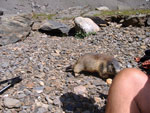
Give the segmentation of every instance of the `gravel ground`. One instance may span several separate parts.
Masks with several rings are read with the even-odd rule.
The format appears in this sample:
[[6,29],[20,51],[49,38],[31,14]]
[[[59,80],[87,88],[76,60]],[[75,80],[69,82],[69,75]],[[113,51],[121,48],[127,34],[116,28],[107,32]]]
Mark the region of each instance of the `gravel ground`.
[[78,77],[74,77],[71,72],[65,72],[66,67],[74,63],[79,56],[89,52],[96,53],[107,53],[116,57],[120,61],[121,68],[132,67],[136,67],[137,65],[134,61],[134,57],[138,56],[142,56],[144,51],[150,47],[150,31],[149,27],[140,27],[142,28],[132,27],[120,28],[115,24],[111,24],[111,26],[106,27],[102,27],[100,31],[95,35],[88,36],[83,39],[77,39],[73,37],[65,37],[47,36],[47,35],[32,31],[29,37],[25,40],[21,42],[0,47],[0,63],[1,61],[0,70],[0,81],[17,76],[21,76],[23,79],[22,81],[6,91],[4,94],[0,95],[0,112],[7,113],[69,113],[104,113],[107,96],[109,87],[104,80],[96,76],[91,75],[85,76],[87,75],[82,74]]

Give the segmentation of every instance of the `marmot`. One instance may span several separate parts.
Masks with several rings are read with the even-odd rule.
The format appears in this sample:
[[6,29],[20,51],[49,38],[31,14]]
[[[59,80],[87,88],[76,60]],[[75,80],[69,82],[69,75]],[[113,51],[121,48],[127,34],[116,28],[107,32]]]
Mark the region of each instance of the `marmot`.
[[84,55],[79,58],[75,64],[69,67],[67,67],[69,68],[65,70],[68,71],[68,69],[72,69],[72,70],[74,73],[76,77],[80,72],[84,71],[89,72],[96,72],[98,73],[100,77],[105,79],[111,76],[115,76],[120,70],[120,67],[118,61],[114,58],[110,56],[102,54],[98,54],[88,53]]

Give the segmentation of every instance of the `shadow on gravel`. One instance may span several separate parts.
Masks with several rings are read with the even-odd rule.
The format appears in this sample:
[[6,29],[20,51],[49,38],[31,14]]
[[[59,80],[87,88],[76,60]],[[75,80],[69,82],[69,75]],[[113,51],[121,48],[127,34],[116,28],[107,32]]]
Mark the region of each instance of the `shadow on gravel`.
[[106,106],[104,106],[100,108],[99,108],[97,104],[96,106],[94,99],[92,98],[83,97],[82,95],[77,95],[71,92],[69,93],[67,93],[65,94],[60,97],[60,101],[62,102],[62,106],[61,106],[65,113],[104,113],[105,107]]

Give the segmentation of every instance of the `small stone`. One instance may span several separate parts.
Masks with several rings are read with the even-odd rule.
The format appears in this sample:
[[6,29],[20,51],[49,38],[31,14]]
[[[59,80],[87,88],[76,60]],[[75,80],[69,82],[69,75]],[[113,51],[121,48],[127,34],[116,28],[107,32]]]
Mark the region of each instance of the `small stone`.
[[34,76],[41,79],[45,77],[45,73],[44,72],[41,72],[41,73]]
[[19,100],[11,98],[4,98],[4,106],[8,108],[19,108],[21,106],[21,102]]
[[45,104],[37,100],[35,100],[35,102],[36,106],[41,107],[48,109],[49,105],[47,104]]
[[54,102],[48,97],[50,96],[46,96],[45,98],[48,103],[48,104],[52,104]]
[[34,90],[38,93],[42,93],[44,89],[44,87],[35,87]]
[[97,103],[100,103],[101,102],[101,98],[97,97],[94,97],[94,101]]
[[141,46],[142,49],[146,49],[146,46],[142,45],[144,46]]
[[110,9],[109,8],[105,6],[101,6],[101,7],[96,8],[96,10],[103,11],[109,11]]
[[39,107],[36,113],[45,113],[47,110],[45,108],[41,107],[40,109]]
[[132,68],[132,65],[129,63],[127,63],[127,68]]
[[45,85],[43,81],[39,81],[39,83],[42,87],[43,86]]
[[35,84],[32,82],[28,82],[26,85],[27,88],[33,88]]
[[106,81],[107,84],[110,85],[112,84],[112,79],[108,78]]
[[18,95],[18,99],[19,97],[20,99],[25,97],[27,96],[23,93],[22,93]]
[[41,24],[39,22],[35,22],[32,26],[32,30],[36,31],[37,30],[39,29]]
[[74,91],[76,95],[77,94],[81,95],[87,93],[86,87],[85,87],[81,85],[80,86],[74,87]]
[[54,105],[61,106],[61,102],[59,98],[60,97],[56,97],[53,101]]
[[3,61],[5,62],[2,62],[1,66],[4,68],[7,68],[9,66],[9,62],[7,61]]

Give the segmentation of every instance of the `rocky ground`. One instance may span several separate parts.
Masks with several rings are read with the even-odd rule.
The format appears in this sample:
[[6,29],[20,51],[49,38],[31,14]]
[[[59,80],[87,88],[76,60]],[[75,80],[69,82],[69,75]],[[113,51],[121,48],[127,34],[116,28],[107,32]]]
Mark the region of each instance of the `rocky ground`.
[[4,92],[4,93],[0,95],[0,112],[5,113],[104,113],[106,104],[109,86],[106,82],[97,76],[81,74],[79,77],[74,77],[71,72],[65,72],[66,67],[73,63],[82,55],[86,53],[107,53],[114,56],[119,62],[122,69],[128,67],[137,67],[137,64],[134,60],[135,57],[144,55],[144,51],[150,47],[150,27],[140,26],[142,27],[122,27],[115,23],[110,23],[110,25],[105,27],[101,27],[99,32],[93,35],[89,35],[83,39],[77,38],[73,36],[52,36],[32,30],[27,36],[27,38],[23,40],[16,43],[0,46],[0,75],[1,81],[12,78],[18,76],[22,76],[22,81]]

